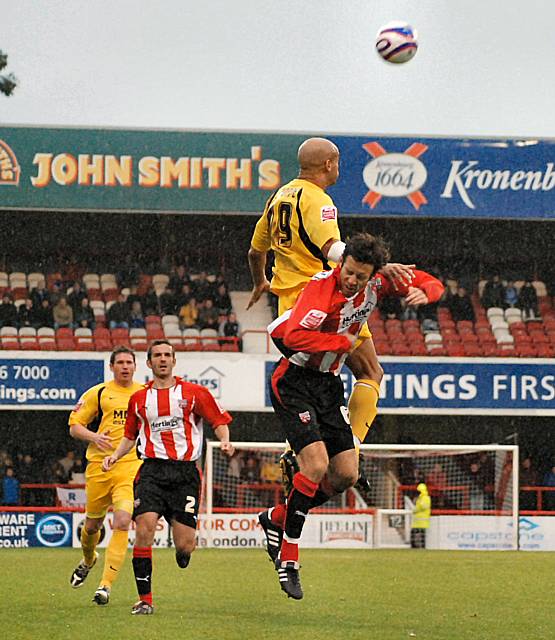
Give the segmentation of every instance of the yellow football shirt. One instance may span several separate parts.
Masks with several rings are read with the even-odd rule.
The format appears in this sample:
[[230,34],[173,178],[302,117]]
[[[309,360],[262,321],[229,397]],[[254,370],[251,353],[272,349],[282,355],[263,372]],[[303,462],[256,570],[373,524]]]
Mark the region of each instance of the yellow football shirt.
[[[100,451],[94,443],[90,443],[87,449],[87,460],[91,461],[100,462],[115,450],[123,436],[127,413],[128,402],[132,394],[145,386],[135,382],[128,387],[122,387],[112,380],[92,387],[83,394],[69,417],[69,425],[81,424],[90,428],[98,424],[98,433],[109,431],[112,438],[113,447],[112,451]],[[135,449],[120,459],[129,461],[137,459]]]
[[273,249],[275,262],[271,287],[272,292],[278,296],[309,281],[315,273],[336,266],[327,262],[321,250],[329,239],[341,240],[337,220],[337,210],[330,196],[320,187],[309,181],[297,178],[284,185],[271,196],[266,205],[264,212],[258,221],[251,242],[252,248],[263,253]]

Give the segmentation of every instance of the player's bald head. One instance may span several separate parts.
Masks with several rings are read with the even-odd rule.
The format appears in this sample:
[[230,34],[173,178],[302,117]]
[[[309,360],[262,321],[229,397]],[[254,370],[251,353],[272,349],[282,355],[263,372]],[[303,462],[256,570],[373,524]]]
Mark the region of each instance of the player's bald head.
[[306,140],[301,144],[298,150],[298,161],[301,172],[312,172],[321,170],[324,164],[329,160],[335,159],[339,154],[337,146],[329,140],[324,138],[314,137]]

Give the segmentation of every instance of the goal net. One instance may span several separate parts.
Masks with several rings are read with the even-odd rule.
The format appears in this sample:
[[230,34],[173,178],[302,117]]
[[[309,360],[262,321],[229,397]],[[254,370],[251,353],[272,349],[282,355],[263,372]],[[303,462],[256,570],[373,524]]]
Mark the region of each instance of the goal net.
[[[411,514],[419,483],[426,483],[432,502],[431,544],[436,538],[441,549],[450,541],[456,540],[459,548],[486,548],[486,544],[474,547],[472,531],[479,529],[484,537],[501,543],[490,548],[518,548],[518,447],[497,445],[361,445],[360,467],[369,482],[368,487],[357,486],[332,499],[314,512],[350,515],[372,514],[374,546],[402,547],[410,544]],[[204,510],[205,514],[254,514],[285,500],[280,479],[279,457],[285,451],[282,443],[235,442],[236,453],[231,460],[221,454],[218,442],[208,442],[205,472]]]

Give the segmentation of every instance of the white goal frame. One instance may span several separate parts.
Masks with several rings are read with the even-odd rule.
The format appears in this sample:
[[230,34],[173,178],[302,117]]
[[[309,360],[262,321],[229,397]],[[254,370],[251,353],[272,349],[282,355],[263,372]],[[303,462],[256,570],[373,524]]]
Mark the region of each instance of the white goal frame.
[[[397,452],[410,451],[419,452],[437,452],[448,451],[470,454],[480,452],[504,452],[512,454],[511,485],[511,501],[508,516],[511,520],[510,549],[519,549],[519,447],[515,445],[500,445],[496,444],[482,445],[455,445],[451,444],[415,445],[363,444],[360,448],[362,453],[370,451]],[[221,444],[217,441],[207,441],[205,469],[205,489],[204,513],[209,516],[213,515],[214,461],[213,457],[214,449],[219,449]],[[237,448],[255,450],[277,449],[284,449],[284,442],[234,442]],[[398,513],[407,513],[405,508]]]

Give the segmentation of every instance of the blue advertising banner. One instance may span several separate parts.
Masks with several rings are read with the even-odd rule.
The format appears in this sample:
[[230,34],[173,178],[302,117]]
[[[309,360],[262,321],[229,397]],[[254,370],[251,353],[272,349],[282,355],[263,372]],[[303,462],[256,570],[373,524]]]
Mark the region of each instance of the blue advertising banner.
[[72,514],[35,512],[0,512],[0,548],[55,547],[67,547],[72,545]]
[[363,214],[375,216],[519,218],[555,220],[555,140],[502,140],[439,138],[355,137],[339,136],[332,138],[341,151],[340,177],[337,184],[328,191],[342,214]]
[[0,358],[0,409],[38,409],[71,409],[85,390],[104,380],[104,359],[60,359],[8,358]]
[[[439,358],[433,361],[422,358],[400,358],[382,357],[380,361],[384,370],[378,410],[382,413],[426,414],[439,413],[446,414],[555,415],[555,360],[530,361],[493,359],[489,360],[469,358],[465,359]],[[341,374],[345,384],[346,399],[350,395],[353,379],[347,369]],[[273,370],[274,362],[266,362],[267,375]],[[271,406],[268,390],[266,390],[266,406]]]

